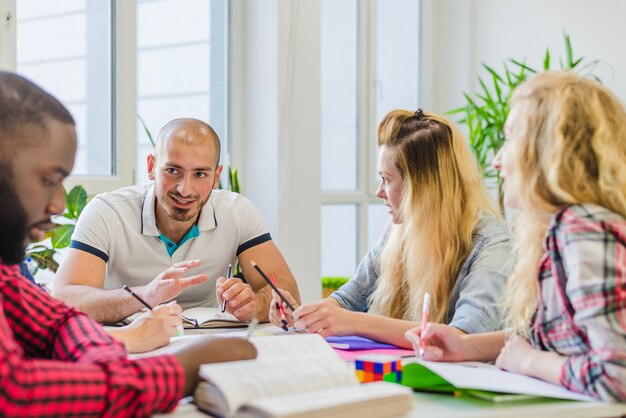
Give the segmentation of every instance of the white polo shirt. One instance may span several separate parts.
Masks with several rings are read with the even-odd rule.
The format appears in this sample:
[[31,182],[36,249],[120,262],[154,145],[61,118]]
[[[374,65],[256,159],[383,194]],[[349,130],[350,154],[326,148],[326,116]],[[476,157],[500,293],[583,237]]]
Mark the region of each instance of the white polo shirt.
[[86,206],[77,223],[70,246],[97,256],[107,262],[104,289],[120,288],[125,284],[132,286],[145,285],[171,265],[184,260],[201,259],[202,265],[188,271],[188,275],[207,273],[210,279],[203,284],[186,289],[176,299],[185,309],[198,306],[217,306],[215,294],[215,284],[217,277],[226,276],[228,263],[235,265],[237,256],[245,250],[270,240],[271,236],[259,211],[250,201],[238,194],[223,190],[213,190],[209,199],[201,211],[197,225],[199,235],[185,241],[170,255],[156,225],[155,212],[155,196],[152,184],[145,184],[120,189],[116,191],[98,195]]

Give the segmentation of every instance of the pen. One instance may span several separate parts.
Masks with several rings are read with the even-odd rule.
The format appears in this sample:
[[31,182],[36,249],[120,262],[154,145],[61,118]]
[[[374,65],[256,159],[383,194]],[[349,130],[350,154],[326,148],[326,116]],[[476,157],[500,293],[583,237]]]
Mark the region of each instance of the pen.
[[[128,285],[124,285],[123,288],[125,290],[129,293],[144,306],[148,309],[151,310],[153,309],[150,305],[132,290]],[[197,320],[195,319],[188,318],[180,314],[181,319],[182,319],[194,325],[195,329],[199,327]]]
[[[423,336],[429,319],[430,295],[427,291],[424,295],[422,311],[422,319],[420,337]],[[420,358],[423,357],[424,351],[424,339],[420,338],[420,347],[419,354]]]
[[[229,263],[227,272],[226,277],[226,279],[230,278],[232,268],[232,264],[230,264]],[[222,313],[225,312],[226,305],[226,301],[227,300],[223,299],[222,308],[221,306],[221,311]]]
[[[277,302],[276,304],[276,308],[279,309],[280,314],[281,318],[282,328],[284,331],[288,331],[287,322],[285,317],[284,310],[282,304]],[[270,277],[271,282],[276,286],[276,282],[273,274],[271,274]]]
[[253,333],[255,329],[259,322],[257,318],[255,316],[250,322],[247,328],[246,336],[246,340],[249,340]]
[[256,269],[260,274],[263,278],[270,286],[279,296],[286,305],[292,312],[296,310],[295,309],[278,289],[261,269],[254,261],[251,261],[251,263],[252,267]]

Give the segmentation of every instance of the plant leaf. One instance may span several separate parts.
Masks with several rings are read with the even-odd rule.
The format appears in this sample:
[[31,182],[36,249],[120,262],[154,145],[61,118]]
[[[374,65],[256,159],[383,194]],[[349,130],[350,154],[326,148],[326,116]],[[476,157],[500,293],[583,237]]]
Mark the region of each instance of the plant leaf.
[[136,115],[142,126],[149,140],[153,147],[154,149],[155,147],[155,143],[151,133],[145,122],[142,117],[138,114],[136,114]]
[[543,64],[544,71],[546,71],[550,69],[550,53],[549,48],[546,48],[546,51]]
[[77,185],[66,195],[66,202],[67,212],[72,217],[65,216],[66,218],[71,219],[77,219],[84,208],[86,204],[87,200],[87,195],[86,191],[83,186]]
[[570,37],[564,31],[564,37],[566,53],[566,58],[568,66],[568,68],[574,68],[573,63],[573,51],[572,49]]
[[52,247],[58,249],[68,247],[71,241],[71,237],[74,231],[75,225],[71,224],[66,224],[60,226],[54,235],[51,239]]
[[516,65],[522,69],[530,72],[534,74],[535,73],[537,73],[538,72],[524,63],[518,61],[514,59],[509,59],[509,63],[510,62]]

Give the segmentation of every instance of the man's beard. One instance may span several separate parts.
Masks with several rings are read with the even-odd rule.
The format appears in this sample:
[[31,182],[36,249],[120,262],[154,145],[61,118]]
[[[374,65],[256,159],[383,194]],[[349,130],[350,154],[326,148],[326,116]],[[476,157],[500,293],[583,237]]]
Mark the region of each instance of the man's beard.
[[208,200],[210,196],[203,201],[197,201],[193,208],[185,209],[179,208],[173,205],[173,204],[169,207],[169,211],[166,211],[167,215],[172,219],[176,221],[182,222],[186,222],[197,217],[200,212]]
[[10,163],[2,162],[0,166],[0,260],[5,264],[16,264],[23,261],[25,253],[25,248],[24,243],[26,242],[28,230],[28,218],[19,197],[16,192],[14,187],[12,169]]

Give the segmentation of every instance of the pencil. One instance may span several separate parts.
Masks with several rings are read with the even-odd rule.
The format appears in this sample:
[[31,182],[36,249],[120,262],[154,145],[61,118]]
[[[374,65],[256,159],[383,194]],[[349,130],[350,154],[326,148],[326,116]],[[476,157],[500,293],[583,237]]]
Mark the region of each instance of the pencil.
[[285,297],[272,282],[256,263],[257,262],[251,261],[251,263],[252,267],[256,269],[263,278],[270,286],[279,296],[285,304],[292,312],[296,310],[295,309]]
[[[150,305],[133,291],[132,290],[128,285],[124,285],[123,288],[125,290],[129,293],[144,306],[148,309],[151,310],[153,309]],[[197,319],[185,317],[184,315],[180,314],[179,315],[180,317],[187,322],[191,324],[196,328],[198,328],[199,327]],[[170,312],[171,314],[171,309]]]
[[123,288],[125,290],[129,293],[144,306],[148,309],[151,310],[153,309],[150,305],[134,292],[128,285],[124,285]]

